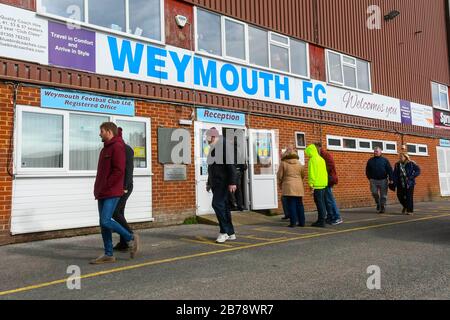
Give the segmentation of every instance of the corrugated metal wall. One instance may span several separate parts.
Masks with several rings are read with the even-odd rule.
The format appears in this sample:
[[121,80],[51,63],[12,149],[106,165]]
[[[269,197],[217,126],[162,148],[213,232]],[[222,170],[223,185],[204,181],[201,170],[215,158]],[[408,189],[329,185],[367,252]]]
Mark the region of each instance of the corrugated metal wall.
[[[450,85],[449,60],[445,15],[445,0],[244,0],[183,0],[186,2],[213,10],[232,17],[310,42],[368,60],[372,63],[372,84],[374,92],[429,105],[432,103],[430,82],[431,80]],[[394,21],[386,22],[382,19],[382,30],[371,30],[366,27],[369,16],[367,10],[370,5],[379,5],[383,16],[394,9],[402,12]]]

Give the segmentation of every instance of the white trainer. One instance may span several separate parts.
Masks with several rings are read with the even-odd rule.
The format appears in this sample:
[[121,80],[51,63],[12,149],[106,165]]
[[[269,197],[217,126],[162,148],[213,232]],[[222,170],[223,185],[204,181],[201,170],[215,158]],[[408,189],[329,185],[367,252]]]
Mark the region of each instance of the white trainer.
[[235,234],[231,235],[230,235],[228,240],[232,241],[237,240],[237,238]]
[[227,241],[227,239],[228,241],[230,237],[226,234],[219,234],[219,235],[216,241],[218,243],[223,243]]

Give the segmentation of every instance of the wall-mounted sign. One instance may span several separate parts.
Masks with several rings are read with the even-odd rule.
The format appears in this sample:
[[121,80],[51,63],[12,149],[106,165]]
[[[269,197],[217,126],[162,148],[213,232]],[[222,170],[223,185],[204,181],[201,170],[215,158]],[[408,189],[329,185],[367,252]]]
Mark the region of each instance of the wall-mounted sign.
[[240,113],[234,113],[215,110],[207,109],[197,109],[197,120],[203,122],[232,125],[239,126],[245,126],[246,124],[245,115]]
[[440,146],[443,147],[450,147],[450,140],[444,139],[440,139]]
[[252,67],[245,64],[232,63],[204,56],[191,51],[167,45],[162,47],[157,45],[131,40],[114,35],[80,29],[71,30],[68,26],[45,20],[32,12],[5,5],[0,5],[1,19],[7,27],[3,27],[0,43],[1,56],[82,70],[99,74],[143,81],[245,98],[295,106],[300,106],[333,112],[433,128],[431,115],[433,111],[431,107],[411,103],[395,98],[352,90],[314,80],[306,80]]
[[164,165],[164,181],[183,181],[187,180],[187,170],[186,165],[175,165],[168,164]]
[[41,89],[41,105],[43,108],[60,109],[74,111],[119,115],[131,116],[135,116],[135,104],[133,100],[130,100],[117,98],[102,96],[70,91],[62,91],[50,89]]
[[435,127],[446,129],[449,129],[450,131],[450,113],[448,112],[437,110],[435,110],[434,115],[435,123]]
[[59,66],[93,72],[96,72],[95,41],[96,37],[95,32],[86,30],[79,28],[67,28],[66,25],[50,21],[48,27],[49,55],[49,64]]

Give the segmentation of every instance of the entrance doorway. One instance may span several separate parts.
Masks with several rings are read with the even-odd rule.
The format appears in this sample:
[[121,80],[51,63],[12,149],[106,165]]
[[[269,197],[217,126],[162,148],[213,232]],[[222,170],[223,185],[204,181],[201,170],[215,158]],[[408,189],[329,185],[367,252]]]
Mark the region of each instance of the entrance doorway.
[[[275,141],[275,132],[270,130],[248,130],[244,127],[199,122],[195,122],[195,142],[196,194],[197,215],[213,214],[214,211],[211,205],[212,201],[212,192],[207,192],[206,188],[208,177],[208,170],[207,159],[210,148],[207,141],[206,136],[207,131],[213,127],[217,129],[221,135],[225,138],[228,133],[234,133],[236,137],[240,135],[235,130],[244,135],[244,145],[238,148],[239,143],[235,140],[235,156],[244,160],[247,170],[243,170],[241,166],[242,180],[241,178],[242,202],[243,210],[253,210],[274,209],[278,207],[276,173],[278,161],[278,147]],[[240,150],[245,154],[239,155]]]

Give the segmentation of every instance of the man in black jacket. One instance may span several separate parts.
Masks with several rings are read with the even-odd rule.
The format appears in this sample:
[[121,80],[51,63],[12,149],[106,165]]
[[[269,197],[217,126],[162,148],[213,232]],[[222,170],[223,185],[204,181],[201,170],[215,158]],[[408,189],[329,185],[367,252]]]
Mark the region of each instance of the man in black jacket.
[[374,149],[374,156],[367,162],[366,171],[366,175],[370,182],[371,192],[373,196],[377,206],[377,213],[385,213],[386,208],[387,198],[389,183],[392,183],[393,179],[393,171],[390,163],[387,159],[382,156],[382,149],[378,147]]
[[[128,231],[133,234],[132,230],[129,226],[125,217],[125,208],[127,201],[131,194],[133,190],[133,181],[134,159],[134,151],[130,145],[125,144],[126,159],[126,163],[124,185],[124,195],[120,199],[118,203],[115,211],[112,218]],[[120,241],[114,248],[114,250],[121,251],[127,251],[129,248],[128,243],[120,236]],[[122,133],[122,128],[119,128],[119,132]]]
[[216,241],[218,243],[223,243],[228,240],[237,240],[232,222],[230,206],[229,205],[229,192],[236,193],[237,185],[236,179],[237,175],[233,157],[231,161],[227,161],[226,150],[233,150],[229,148],[234,148],[233,143],[225,142],[215,127],[207,131],[208,142],[211,147],[208,157],[208,173],[207,192],[212,191],[213,195],[212,206],[219,222],[220,229],[220,233]]

